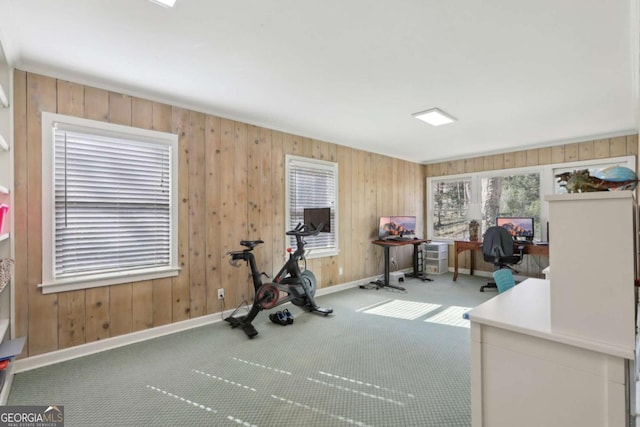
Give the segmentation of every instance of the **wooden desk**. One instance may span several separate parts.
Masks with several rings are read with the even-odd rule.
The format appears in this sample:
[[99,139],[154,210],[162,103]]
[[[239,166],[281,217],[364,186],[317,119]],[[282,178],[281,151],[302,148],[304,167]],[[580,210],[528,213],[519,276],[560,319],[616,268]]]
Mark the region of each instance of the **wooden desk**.
[[[458,255],[462,252],[469,250],[470,251],[482,251],[482,241],[456,240],[454,243],[455,256],[454,257],[454,270],[453,281],[457,281],[458,271]],[[548,257],[549,255],[549,246],[545,245],[525,244],[523,253],[529,255],[540,255]],[[470,274],[473,274],[474,265],[473,256],[471,256],[470,263]],[[517,243],[513,245],[517,247]],[[516,253],[520,251],[515,250]]]
[[389,287],[403,291],[407,289],[399,286],[391,285],[389,279],[389,251],[390,247],[404,246],[410,244],[414,245],[413,258],[413,272],[406,276],[420,278],[431,281],[432,280],[425,277],[426,276],[421,276],[418,270],[418,249],[420,244],[430,242],[430,240],[424,239],[414,239],[410,240],[375,240],[371,242],[384,248],[384,276],[383,281],[378,280],[370,283],[376,285],[376,288]]

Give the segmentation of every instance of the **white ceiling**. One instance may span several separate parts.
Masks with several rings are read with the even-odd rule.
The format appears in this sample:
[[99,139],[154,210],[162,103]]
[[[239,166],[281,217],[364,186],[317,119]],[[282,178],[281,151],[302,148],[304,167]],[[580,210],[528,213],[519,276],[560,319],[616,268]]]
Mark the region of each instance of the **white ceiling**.
[[[0,42],[10,64],[14,67],[183,106],[253,124],[417,162],[427,162],[632,133],[638,130],[638,0],[399,0],[395,1],[347,0],[178,0],[174,9],[165,9],[145,0],[0,0]],[[410,114],[437,106],[459,119],[453,124],[434,128],[413,118]]]

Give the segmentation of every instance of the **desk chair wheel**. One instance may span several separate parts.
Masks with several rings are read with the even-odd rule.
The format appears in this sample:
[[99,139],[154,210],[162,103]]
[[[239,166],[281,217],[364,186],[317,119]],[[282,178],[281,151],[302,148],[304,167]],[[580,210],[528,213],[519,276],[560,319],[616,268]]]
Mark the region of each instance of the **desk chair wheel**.
[[484,292],[486,288],[487,289],[493,289],[497,290],[497,285],[494,283],[489,283],[486,285],[484,285],[479,288],[480,292]]

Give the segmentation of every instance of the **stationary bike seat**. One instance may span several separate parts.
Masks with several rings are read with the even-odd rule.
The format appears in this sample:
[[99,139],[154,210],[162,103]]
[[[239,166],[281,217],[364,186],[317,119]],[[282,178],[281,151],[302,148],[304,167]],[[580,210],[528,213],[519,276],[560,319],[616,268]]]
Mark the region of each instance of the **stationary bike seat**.
[[250,250],[251,250],[256,246],[259,244],[264,243],[262,240],[243,240],[239,242],[241,245],[246,247]]

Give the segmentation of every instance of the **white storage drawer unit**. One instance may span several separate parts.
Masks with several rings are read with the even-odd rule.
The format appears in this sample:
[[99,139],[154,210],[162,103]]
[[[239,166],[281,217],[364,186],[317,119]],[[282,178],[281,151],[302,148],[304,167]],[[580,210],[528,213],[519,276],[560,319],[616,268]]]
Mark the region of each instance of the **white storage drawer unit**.
[[426,259],[444,259],[448,258],[448,244],[443,242],[433,242],[424,244],[424,249],[426,253]]
[[440,242],[432,242],[424,244],[426,272],[432,274],[442,274],[448,272],[448,243]]
[[432,259],[426,258],[426,269],[427,273],[434,274],[442,274],[448,272],[448,258],[438,259]]

